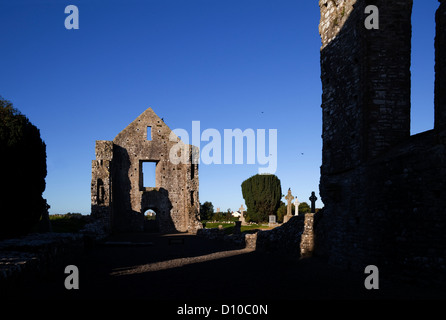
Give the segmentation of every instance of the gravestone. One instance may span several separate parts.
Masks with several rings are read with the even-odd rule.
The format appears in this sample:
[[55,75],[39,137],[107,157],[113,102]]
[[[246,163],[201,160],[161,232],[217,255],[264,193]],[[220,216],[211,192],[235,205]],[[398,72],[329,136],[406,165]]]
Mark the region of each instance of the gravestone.
[[269,215],[269,222],[268,226],[271,227],[275,226],[277,224],[276,220],[276,216],[274,215]]
[[315,213],[315,203],[318,198],[315,196],[315,192],[313,191],[309,199],[311,202],[311,213]]
[[243,207],[243,203],[239,209],[241,214],[239,220],[240,222],[241,220],[241,225],[247,225],[247,224],[244,217],[244,212],[245,208]]
[[292,205],[291,201],[295,198],[292,195],[291,190],[289,187],[287,195],[286,194],[285,198],[287,201],[287,213],[284,217],[284,223],[286,223],[292,216]]

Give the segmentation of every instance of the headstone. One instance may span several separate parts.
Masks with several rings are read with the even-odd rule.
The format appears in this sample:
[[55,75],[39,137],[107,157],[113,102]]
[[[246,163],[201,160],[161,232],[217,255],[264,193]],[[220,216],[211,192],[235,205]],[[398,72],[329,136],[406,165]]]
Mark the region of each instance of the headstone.
[[295,209],[295,216],[298,216],[299,214],[298,209],[300,202],[299,203],[298,199],[296,195],[294,203]]
[[309,199],[311,202],[311,213],[315,213],[315,203],[318,198],[315,196],[315,192],[313,191]]
[[287,201],[287,213],[285,217],[284,215],[284,223],[286,223],[292,216],[292,208],[291,201],[295,198],[292,195],[291,190],[289,187],[287,195],[286,194],[285,198]]
[[243,207],[243,203],[239,209],[241,214],[239,220],[239,222],[240,220],[242,225],[247,225],[247,224],[244,217],[244,212],[245,208]]
[[276,216],[274,215],[269,215],[269,222],[268,226],[271,227],[276,225]]

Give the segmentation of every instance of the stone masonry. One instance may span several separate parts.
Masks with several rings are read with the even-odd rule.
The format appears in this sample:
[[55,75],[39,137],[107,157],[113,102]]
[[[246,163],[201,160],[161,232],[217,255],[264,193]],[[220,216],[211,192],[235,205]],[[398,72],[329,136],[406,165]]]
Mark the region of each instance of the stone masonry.
[[[156,212],[156,230],[163,232],[194,232],[203,226],[199,223],[198,166],[192,159],[197,153],[197,147],[184,144],[154,112],[150,107],[122,131],[117,135],[113,141],[96,141],[96,160],[92,161],[91,201],[92,207],[92,216],[101,221],[106,229],[110,232],[139,232],[144,231],[144,225],[148,223],[144,218],[144,212],[149,209]],[[146,187],[143,183],[143,162],[155,162],[155,186]],[[177,161],[170,161],[171,150],[176,150],[179,156],[187,160],[176,164]]]
[[[328,257],[331,263],[353,269],[362,270],[369,264],[377,265],[380,269],[392,271],[402,276],[421,279],[427,277],[446,284],[446,181],[446,151],[445,146],[446,122],[446,76],[445,49],[446,1],[442,0],[437,12],[435,101],[435,129],[412,136],[410,134],[410,98],[411,24],[412,0],[383,1],[345,0],[320,0],[321,19],[319,29],[322,41],[321,58],[323,145],[320,185],[320,194],[325,208],[315,216],[315,253]],[[371,4],[379,8],[379,29],[368,29],[364,26],[366,6]]]

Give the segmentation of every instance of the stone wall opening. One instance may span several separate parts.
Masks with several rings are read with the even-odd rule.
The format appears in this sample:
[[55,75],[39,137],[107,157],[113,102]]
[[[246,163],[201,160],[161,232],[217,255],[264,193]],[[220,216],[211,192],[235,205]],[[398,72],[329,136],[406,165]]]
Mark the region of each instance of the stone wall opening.
[[141,161],[142,181],[142,189],[144,190],[147,188],[155,188],[156,186],[156,172],[157,162],[153,161]]
[[105,193],[104,184],[102,179],[97,179],[97,203],[100,205],[104,203]]
[[149,220],[155,220],[157,215],[155,211],[151,209],[149,209],[144,212],[144,214],[145,218]]
[[147,140],[150,141],[152,140],[152,132],[151,128],[152,130],[151,126],[147,126]]
[[158,218],[157,209],[155,208],[153,209],[151,208],[144,211],[144,231],[147,232],[159,232],[159,222]]

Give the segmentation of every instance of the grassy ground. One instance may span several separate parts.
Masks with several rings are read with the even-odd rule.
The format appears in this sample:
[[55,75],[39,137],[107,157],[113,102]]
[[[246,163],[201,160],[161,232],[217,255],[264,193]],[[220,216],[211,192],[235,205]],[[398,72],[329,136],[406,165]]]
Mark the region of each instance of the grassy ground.
[[[206,223],[205,228],[217,228],[221,224],[224,229],[226,234],[232,234],[234,230],[235,225],[232,223],[222,223],[217,222],[213,223]],[[253,224],[252,225],[242,226],[241,227],[241,232],[255,232],[259,230],[270,229],[267,225]]]
[[[49,217],[53,232],[69,232],[76,232],[80,230],[87,223],[86,218],[79,214],[65,214],[63,215],[50,215]],[[214,222],[210,223],[206,223],[204,228],[217,228],[220,224],[224,229],[226,234],[232,234],[235,226],[234,223]],[[271,229],[267,225],[257,224],[252,224],[245,226],[241,226],[241,232],[251,232],[253,233],[259,230]]]
[[76,232],[80,230],[86,224],[86,220],[81,215],[75,214],[67,214],[63,215],[51,215],[49,216],[52,229],[53,232],[67,233]]

